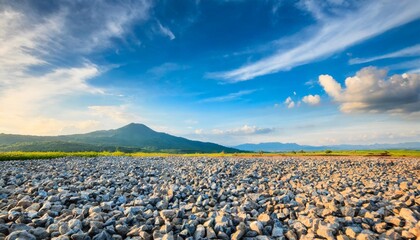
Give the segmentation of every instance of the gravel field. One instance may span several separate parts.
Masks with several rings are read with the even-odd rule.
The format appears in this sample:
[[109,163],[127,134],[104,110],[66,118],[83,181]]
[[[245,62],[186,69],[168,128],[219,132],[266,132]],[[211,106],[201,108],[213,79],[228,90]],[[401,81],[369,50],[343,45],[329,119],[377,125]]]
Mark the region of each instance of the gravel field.
[[185,158],[181,157],[151,158],[102,157],[98,158],[65,158],[50,160],[16,161],[0,162],[0,239],[175,239],[416,239],[420,239],[420,159],[409,158],[325,157],[232,158]]

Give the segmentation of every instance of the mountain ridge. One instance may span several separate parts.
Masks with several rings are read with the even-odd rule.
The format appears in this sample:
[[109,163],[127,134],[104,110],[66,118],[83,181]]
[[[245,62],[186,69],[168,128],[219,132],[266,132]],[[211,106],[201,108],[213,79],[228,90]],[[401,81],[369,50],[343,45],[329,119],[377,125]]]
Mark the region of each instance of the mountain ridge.
[[301,145],[293,143],[269,142],[257,143],[259,144],[248,143],[232,146],[234,148],[245,151],[251,151],[258,152],[256,151],[275,152],[298,151],[302,150],[307,151],[335,150],[376,150],[397,149],[401,149],[420,150],[420,142],[410,142],[390,144],[377,144],[379,143],[364,145],[355,145],[347,144],[333,145],[317,146],[305,145]]
[[214,143],[197,141],[160,132],[155,131],[143,124],[135,123],[131,123],[120,128],[108,130],[100,130],[82,134],[77,134],[53,136],[39,136],[27,135],[5,134],[0,134],[0,151],[18,151],[22,150],[29,151],[77,151],[81,149],[85,151],[111,151],[122,150],[131,152],[138,151],[149,151],[184,152],[238,152],[239,150],[227,147]]

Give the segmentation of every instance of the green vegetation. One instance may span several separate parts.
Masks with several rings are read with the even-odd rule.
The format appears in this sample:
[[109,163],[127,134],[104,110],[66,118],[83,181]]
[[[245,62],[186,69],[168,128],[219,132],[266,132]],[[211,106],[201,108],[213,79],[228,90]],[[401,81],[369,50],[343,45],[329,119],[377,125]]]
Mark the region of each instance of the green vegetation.
[[64,157],[89,157],[112,156],[143,157],[163,157],[174,156],[197,157],[265,157],[288,156],[372,156],[385,157],[389,156],[394,157],[420,157],[420,150],[390,150],[386,151],[382,150],[356,150],[352,151],[336,151],[329,153],[324,152],[326,151],[300,152],[268,153],[259,152],[253,153],[226,153],[222,152],[216,153],[187,153],[155,152],[136,152],[130,153],[117,151],[113,152],[106,151],[100,152],[89,151],[85,152],[24,152],[20,151],[10,152],[0,152],[0,161],[9,160],[45,159],[50,159]]
[[185,138],[173,136],[168,134],[154,131],[143,124],[135,124],[133,123],[118,129],[102,131],[97,131],[85,134],[81,134],[57,136],[35,136],[4,134],[0,134],[0,152],[11,152],[15,151],[34,152],[53,152],[57,151],[62,152],[111,152],[120,151],[128,153],[141,152],[149,152],[192,153],[198,152],[209,153],[207,152],[216,153],[223,151],[227,153],[231,153],[238,152],[239,150],[222,146],[217,144],[190,140]]

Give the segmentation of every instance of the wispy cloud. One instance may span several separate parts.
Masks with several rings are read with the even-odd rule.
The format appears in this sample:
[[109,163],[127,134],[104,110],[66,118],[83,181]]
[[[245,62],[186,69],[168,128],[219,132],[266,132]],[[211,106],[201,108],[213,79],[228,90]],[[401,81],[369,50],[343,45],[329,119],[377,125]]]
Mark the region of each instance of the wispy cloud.
[[116,122],[122,124],[126,124],[132,122],[140,122],[143,120],[135,114],[130,112],[127,106],[125,105],[103,105],[101,106],[89,106],[88,109],[91,110],[91,114],[102,118],[104,117],[113,119]]
[[204,99],[199,102],[201,102],[205,103],[216,102],[224,102],[231,101],[239,99],[244,96],[247,95],[251,94],[257,91],[257,89],[252,89],[254,90],[244,90],[236,92],[221,96],[213,97]]
[[399,70],[403,69],[407,71],[409,73],[418,73],[418,71],[420,64],[420,58],[415,58],[415,59],[407,61],[405,61],[393,64],[387,66],[387,68],[394,70]]
[[152,68],[147,71],[147,73],[151,74],[158,77],[161,77],[167,74],[168,73],[181,70],[184,70],[188,68],[188,66],[182,65],[175,63],[169,62],[167,62]]
[[273,132],[277,129],[273,128],[266,128],[254,126],[251,126],[246,124],[242,126],[237,128],[229,129],[212,129],[211,131],[207,132],[202,129],[197,129],[193,132],[198,135],[219,135],[234,136],[255,135],[268,134]]
[[278,49],[276,53],[258,61],[230,71],[210,74],[211,76],[231,82],[245,81],[260,76],[288,69],[324,58],[355,44],[380,34],[388,30],[409,22],[414,20],[420,17],[420,1],[415,0],[399,1],[366,1],[354,11],[340,14],[328,15],[323,9],[311,4],[311,12],[318,18],[318,23],[315,27],[316,34],[300,44],[290,49]]
[[167,27],[165,27],[159,22],[158,21],[158,26],[161,33],[166,36],[171,40],[174,40],[176,38],[172,31]]
[[[92,118],[91,111],[86,105],[91,104],[86,101],[82,104],[77,104],[82,99],[89,99],[92,103],[101,98],[107,90],[91,85],[90,80],[102,74],[107,69],[85,59],[84,55],[111,44],[113,38],[118,38],[126,34],[128,25],[135,19],[147,19],[149,6],[148,1],[139,1],[130,5],[120,4],[116,5],[103,1],[97,5],[87,1],[82,7],[80,2],[62,2],[51,12],[25,11],[25,5],[3,3],[0,12],[0,87],[0,132],[7,132],[27,134],[57,134],[70,130],[74,132],[84,131],[99,127],[107,122],[116,120],[111,118]],[[43,71],[35,71],[33,67],[41,67]],[[107,14],[97,14],[98,8]],[[29,6],[35,2],[28,2]]]
[[77,48],[83,51],[92,51],[101,48],[111,46],[114,38],[126,41],[124,37],[129,33],[133,24],[147,20],[152,6],[152,2],[148,0],[143,0],[131,2],[125,2],[117,4],[103,0],[97,2],[93,1],[83,2],[69,2],[69,4],[63,4],[60,11],[65,19],[65,35],[61,39],[61,43],[65,46],[71,46],[71,49]]
[[401,50],[386,54],[373,57],[369,58],[356,58],[350,59],[349,63],[352,64],[358,64],[371,62],[383,59],[395,58],[408,57],[415,57],[420,56],[420,43],[416,45],[402,49]]

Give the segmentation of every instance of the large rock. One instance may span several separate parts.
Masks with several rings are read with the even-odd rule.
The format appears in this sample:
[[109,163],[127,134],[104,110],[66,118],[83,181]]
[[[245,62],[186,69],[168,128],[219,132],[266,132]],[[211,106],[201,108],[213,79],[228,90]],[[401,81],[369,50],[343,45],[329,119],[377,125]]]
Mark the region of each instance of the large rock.
[[174,220],[173,219],[177,217],[177,212],[178,214],[177,210],[171,209],[166,209],[168,210],[164,210],[160,211],[160,216],[164,219],[170,221]]
[[252,223],[251,221],[250,228],[250,229],[256,232],[260,235],[264,234],[263,233],[263,224],[261,222],[257,221],[253,221]]
[[418,220],[411,209],[407,208],[402,208],[399,213],[399,216],[406,220],[407,222],[412,223],[414,224],[418,222]]
[[245,235],[246,231],[246,225],[242,222],[236,227],[236,231],[232,234],[231,239],[234,240],[238,240],[240,239]]
[[33,235],[24,230],[20,231],[15,231],[9,234],[5,239],[6,240],[36,240],[36,237]]

